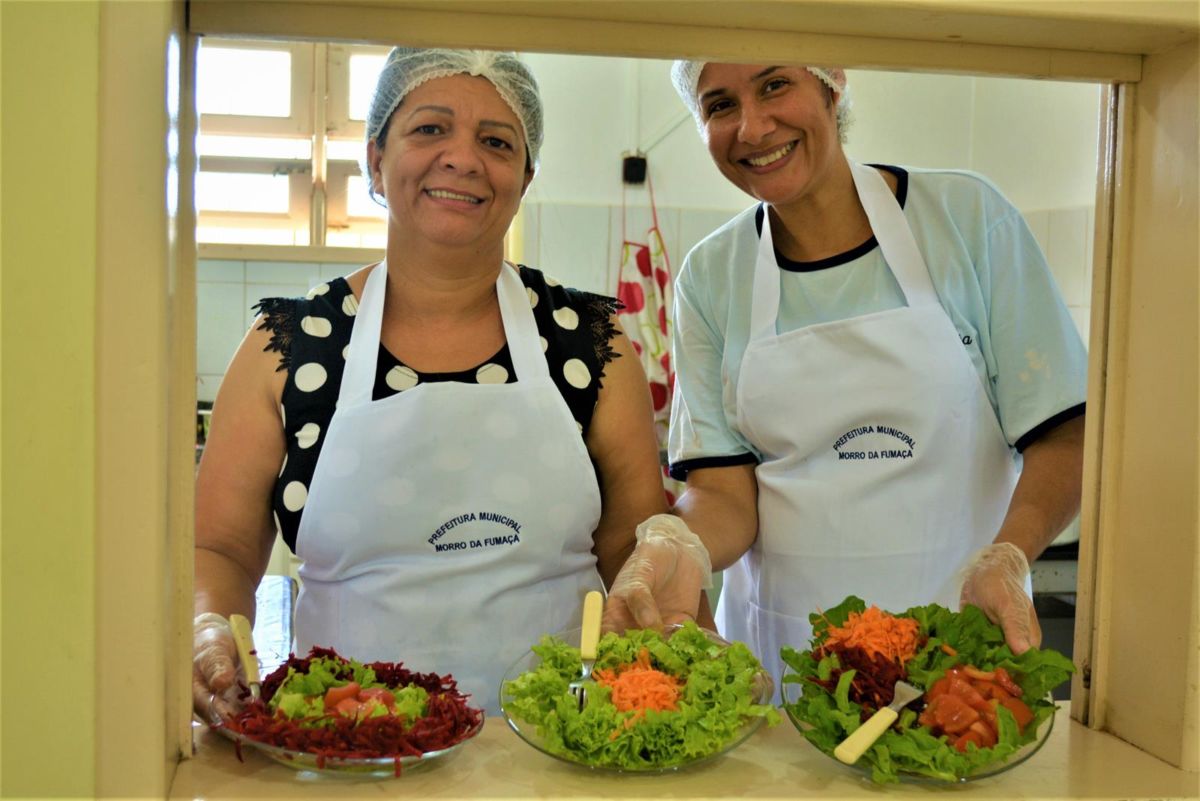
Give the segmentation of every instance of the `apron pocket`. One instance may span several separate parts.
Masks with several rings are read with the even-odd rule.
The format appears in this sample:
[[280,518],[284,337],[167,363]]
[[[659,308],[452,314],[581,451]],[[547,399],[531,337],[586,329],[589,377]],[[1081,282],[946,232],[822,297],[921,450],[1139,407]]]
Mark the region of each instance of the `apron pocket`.
[[798,650],[807,650],[811,636],[811,628],[806,617],[799,617],[767,609],[747,601],[748,628],[751,636],[747,644],[760,660],[774,681],[775,687],[773,703],[780,703],[784,665],[780,656],[780,649],[786,645]]

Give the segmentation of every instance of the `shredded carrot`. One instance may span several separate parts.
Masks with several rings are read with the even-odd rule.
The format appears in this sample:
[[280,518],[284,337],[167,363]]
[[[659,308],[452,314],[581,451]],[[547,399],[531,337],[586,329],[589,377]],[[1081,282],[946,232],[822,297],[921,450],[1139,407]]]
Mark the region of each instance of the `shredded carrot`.
[[593,675],[598,683],[611,688],[611,699],[614,706],[621,712],[633,711],[637,714],[626,720],[626,727],[630,726],[648,710],[665,711],[677,711],[677,702],[683,684],[674,677],[652,667],[648,651],[643,648],[634,663],[620,666],[615,669],[603,669],[595,671]]
[[838,627],[830,626],[827,630],[826,647],[839,644],[845,647],[859,647],[869,655],[878,654],[891,661],[906,663],[916,652],[919,645],[919,626],[916,620],[909,618],[899,618],[884,612],[874,605],[860,613],[851,611],[844,626]]
[[941,643],[940,649],[945,653],[950,656],[957,656],[957,651],[953,647],[946,643]]

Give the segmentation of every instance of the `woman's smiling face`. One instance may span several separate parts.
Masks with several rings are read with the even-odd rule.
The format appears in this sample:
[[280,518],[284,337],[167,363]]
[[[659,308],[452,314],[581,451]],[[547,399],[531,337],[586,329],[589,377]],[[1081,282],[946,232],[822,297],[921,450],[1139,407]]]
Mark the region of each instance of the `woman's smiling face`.
[[834,97],[822,82],[804,68],[763,65],[741,65],[710,63],[703,68],[697,90],[706,143],[714,162],[727,179],[752,196],[776,206],[785,206],[818,189],[841,153]]
[[526,146],[520,121],[488,79],[463,74],[429,80],[410,92],[396,109],[385,130],[382,148],[372,141],[367,147],[374,191],[386,199],[389,212],[389,233],[411,242],[415,238],[450,247],[500,248],[533,173],[527,166]]

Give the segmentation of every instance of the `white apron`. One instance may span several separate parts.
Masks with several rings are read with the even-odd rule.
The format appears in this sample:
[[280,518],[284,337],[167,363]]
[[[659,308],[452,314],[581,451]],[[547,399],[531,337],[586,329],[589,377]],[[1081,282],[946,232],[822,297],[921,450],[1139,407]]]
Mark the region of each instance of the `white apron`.
[[957,610],[960,588],[959,570],[970,553],[995,539],[1020,472],[1018,464],[954,326],[938,300],[925,263],[896,200],[875,169],[851,163],[855,186],[883,255],[903,291],[907,306],[776,334],[781,282],[766,208],[754,277],[750,340],[741,365],[737,391],[737,428],[764,456],[757,469],[759,532],[752,549],[726,572],[716,620],[725,637],[746,642],[778,680],[781,674],[780,646],[807,649],[811,635],[808,614],[836,605],[851,593],[892,612],[933,601]]
[[599,486],[576,422],[550,376],[527,293],[514,268],[501,267],[496,292],[518,382],[503,384],[427,383],[372,401],[387,274],[385,262],[370,272],[357,312],[338,401],[311,484],[296,539],[302,585],[296,608],[296,652],[303,654],[316,644],[361,661],[402,661],[411,671],[452,673],[476,705],[497,713],[499,685],[505,670],[543,634],[578,626],[583,595],[602,586],[591,549],[600,513]]

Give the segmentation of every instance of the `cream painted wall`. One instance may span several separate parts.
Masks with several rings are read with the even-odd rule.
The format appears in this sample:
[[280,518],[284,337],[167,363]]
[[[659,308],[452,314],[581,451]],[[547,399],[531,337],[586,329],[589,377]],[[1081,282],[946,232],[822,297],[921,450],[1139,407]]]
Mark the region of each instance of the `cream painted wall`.
[[[1109,377],[1114,381],[1107,404],[1105,448],[1116,449],[1102,476],[1099,604],[1095,610],[1100,623],[1093,674],[1099,677],[1102,708],[1092,710],[1107,729],[1145,750],[1192,771],[1200,770],[1200,690],[1197,685],[1200,620],[1200,452],[1200,382],[1196,373],[1200,362],[1200,166],[1200,51],[1195,43],[1146,58],[1144,79],[1136,88],[1132,140],[1126,153],[1136,167],[1134,179],[1117,193],[1127,193],[1132,213],[1114,235],[1113,316],[1120,324],[1110,342]],[[1183,713],[1184,727],[1162,725]]]
[[[96,699],[95,535],[96,369],[93,333],[96,320],[98,78],[100,6],[95,3],[20,3],[0,2],[0,95],[3,238],[0,248],[0,363],[3,371],[0,386],[0,458],[4,479],[0,495],[0,607],[5,611],[0,638],[0,664],[4,681],[0,717],[0,797],[87,797],[95,794]],[[40,688],[53,688],[54,702]]]
[[1088,206],[1094,204],[1100,86],[1055,82],[1036,82],[994,78],[976,78],[974,82],[970,163],[974,169],[990,177],[1009,197],[1019,209],[1028,210]]
[[[1090,206],[1094,203],[1099,86],[1086,84],[948,75],[852,70],[847,72],[854,113],[846,152],[856,159],[916,166],[974,169],[990,177],[1022,211]],[[530,202],[607,206],[621,203],[620,159],[623,151],[647,150],[659,206],[737,211],[753,201],[727,182],[713,165],[690,117],[669,83],[670,61],[539,54],[526,55],[543,91],[547,118],[541,169],[526,198]],[[643,191],[629,189],[630,203],[645,202]]]

